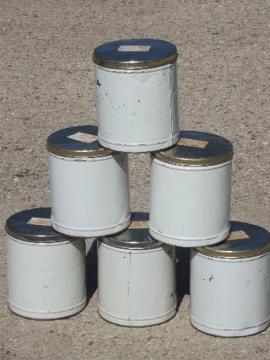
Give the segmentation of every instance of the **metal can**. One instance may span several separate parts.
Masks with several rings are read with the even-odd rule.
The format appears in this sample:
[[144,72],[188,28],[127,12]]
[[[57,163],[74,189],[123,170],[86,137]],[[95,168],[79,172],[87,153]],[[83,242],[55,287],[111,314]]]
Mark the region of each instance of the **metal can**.
[[77,126],[59,130],[48,137],[47,146],[49,153],[50,182],[52,215],[52,225],[54,229],[64,234],[72,236],[93,237],[116,233],[126,228],[130,221],[129,194],[128,159],[127,154],[115,152],[100,146],[97,140],[97,126]]
[[128,39],[106,43],[96,48],[93,53],[93,60],[95,64],[96,94],[97,118],[99,127],[98,134],[99,140],[102,145],[110,149],[127,152],[147,152],[166,148],[175,144],[178,140],[179,127],[178,120],[177,85],[176,67],[177,53],[176,46],[167,41],[152,39]]
[[86,303],[85,264],[85,240],[81,238],[68,238],[54,231],[50,224],[50,208],[36,208],[17,213],[10,217],[6,222],[7,279],[8,291],[8,305],[11,311],[24,317],[36,319],[51,319],[67,317],[77,313],[85,307]]
[[98,311],[102,318],[112,323],[125,326],[136,327],[159,324],[172,318],[176,312],[175,266],[175,248],[171,246],[162,244],[156,241],[149,235],[148,228],[148,222],[142,214],[138,213],[134,218],[129,228],[125,231],[112,237],[104,237],[98,240],[98,277],[99,281],[98,290]]
[[259,226],[233,221],[229,238],[220,244],[207,247],[203,247],[192,250],[191,260],[190,293],[191,306],[190,311],[190,320],[192,325],[203,332],[219,336],[230,337],[251,335],[266,329],[270,322],[270,233]]
[[228,236],[229,232],[231,181],[231,173],[233,150],[232,144],[222,137],[213,134],[191,131],[183,131],[177,145],[169,149],[152,154],[150,194],[150,234],[159,241],[177,246],[188,247],[203,246],[220,242]]

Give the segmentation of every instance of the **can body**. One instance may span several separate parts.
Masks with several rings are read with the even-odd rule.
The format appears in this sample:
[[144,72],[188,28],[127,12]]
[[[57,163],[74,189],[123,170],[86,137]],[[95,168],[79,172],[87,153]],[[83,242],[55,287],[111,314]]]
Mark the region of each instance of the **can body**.
[[178,120],[177,90],[176,77],[176,62],[171,64],[151,69],[135,70],[125,70],[109,69],[95,64],[97,117],[99,128],[98,132],[99,142],[106,147],[115,150],[127,152],[146,152],[165,148],[175,144],[178,140],[178,133],[179,129]]
[[57,156],[50,153],[49,156],[50,178],[50,183],[52,211],[52,225],[54,229],[64,234],[72,236],[86,236],[91,237],[110,234],[118,232],[122,230],[128,226],[130,220],[129,201],[129,188],[127,155],[122,153],[106,157],[86,158],[73,158]]
[[174,247],[166,245],[153,249],[133,250],[115,248],[99,241],[98,246],[98,277],[99,281],[98,296],[98,313],[105,319],[115,324],[127,326],[147,326],[161,323],[169,319],[175,315],[176,309],[175,278],[175,251]]
[[8,290],[8,300],[9,308],[15,313],[22,316],[35,319],[49,319],[60,318],[70,316],[78,312],[83,309],[86,303],[85,270],[85,239],[73,239],[70,241],[61,241],[50,243],[36,243],[27,241],[23,241],[6,234],[7,268]]
[[255,257],[245,258],[227,259],[210,257],[200,254],[193,250],[191,258],[190,293],[191,306],[190,309],[190,320],[193,326],[202,331],[213,335],[233,337],[251,335],[263,330],[270,324],[270,258],[269,253]]
[[154,158],[151,165],[150,206],[150,234],[156,239],[165,243],[183,247],[190,247],[203,246],[217,243],[226,238],[229,233],[229,229],[231,181],[231,161],[225,163],[212,166],[181,166],[167,163]]

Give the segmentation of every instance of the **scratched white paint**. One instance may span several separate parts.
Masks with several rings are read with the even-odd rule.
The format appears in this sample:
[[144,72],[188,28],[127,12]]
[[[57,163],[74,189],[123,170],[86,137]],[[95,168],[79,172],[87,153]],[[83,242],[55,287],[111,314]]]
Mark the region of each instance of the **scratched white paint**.
[[50,184],[51,196],[52,224],[53,228],[61,233],[72,236],[92,237],[116,233],[126,228],[130,222],[128,163],[127,154],[119,153],[114,155],[105,157],[73,158],[65,157],[49,154]]
[[270,324],[270,257],[269,253],[260,256],[245,258],[228,259],[224,258],[208,257],[193,250],[191,257],[190,290],[190,320],[192,325],[196,328],[204,332],[215,335],[228,337],[243,336],[254,334],[263,330]]
[[151,167],[150,188],[150,232],[153,237],[158,240],[175,246],[188,247],[204,246],[217,243],[226,238],[229,233],[231,181],[231,161],[213,166],[187,166],[170,164],[153,158]]
[[115,150],[127,152],[145,152],[162,149],[177,143],[179,130],[178,117],[177,93],[176,74],[176,63],[158,67],[152,69],[136,70],[119,70],[107,68],[95,65],[96,90],[97,120],[99,125],[98,132],[99,142],[106,147]]
[[140,249],[142,250],[116,248],[99,241],[98,244],[98,277],[99,281],[98,294],[98,313],[105,319],[113,323],[126,326],[147,326],[161,323],[173,317],[176,312],[175,273],[175,251],[174,247],[165,245],[152,249]]
[[69,241],[64,240],[50,243],[44,243],[24,241],[6,235],[7,267],[8,303],[9,307],[14,313],[28,318],[39,319],[52,319],[66,317],[77,313],[83,309],[86,303],[85,272],[85,239],[73,239]]

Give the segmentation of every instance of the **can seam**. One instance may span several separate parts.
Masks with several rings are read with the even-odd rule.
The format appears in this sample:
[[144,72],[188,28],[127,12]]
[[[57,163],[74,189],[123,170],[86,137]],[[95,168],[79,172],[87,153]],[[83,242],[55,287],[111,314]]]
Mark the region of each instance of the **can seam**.
[[183,164],[170,162],[165,161],[158,158],[152,153],[151,154],[151,160],[155,163],[161,166],[174,169],[174,170],[191,171],[197,170],[198,171],[202,171],[212,169],[216,169],[227,165],[231,163],[232,163],[232,159],[225,162],[217,163],[212,165],[204,164],[206,165],[198,164],[193,164],[195,165],[187,164],[185,166],[184,162]]
[[162,318],[167,316],[171,313],[176,311],[176,304],[168,311],[167,312],[157,316],[153,317],[144,318],[136,319],[124,318],[119,316],[113,315],[104,310],[104,308],[98,302],[98,311],[102,311],[105,314],[115,318],[116,319],[125,321],[130,322],[128,321],[133,322],[150,321],[155,319]]
[[[8,239],[21,244],[22,243],[29,246],[47,246],[49,247],[54,246],[58,246],[67,245],[72,243],[75,241],[82,240],[82,238],[74,237],[70,237],[70,239],[68,240],[64,240],[58,239],[60,240],[56,240],[40,241],[42,240],[37,238],[35,239],[29,239],[21,237],[15,237],[8,233],[5,234],[8,235]],[[66,236],[61,234],[61,237],[65,237]]]
[[99,135],[99,140],[107,144],[109,144],[119,146],[135,147],[144,146],[152,146],[162,144],[173,141],[178,140],[179,138],[178,131],[175,136],[174,134],[172,137],[156,142],[135,143],[129,144],[131,143],[125,143],[111,142],[106,140],[100,136]]
[[67,227],[55,222],[53,219],[53,217],[51,217],[52,223],[52,227],[57,227],[68,230],[74,231],[78,231],[82,232],[85,231],[97,232],[105,230],[109,230],[121,226],[125,225],[125,224],[130,222],[131,218],[131,213],[127,218],[119,223],[115,224],[111,226],[99,228],[92,229],[79,227],[80,228],[71,228]]
[[[12,308],[17,309],[26,313],[33,314],[38,314],[36,315],[43,314],[41,315],[50,314],[60,314],[74,309],[74,310],[78,307],[80,307],[86,304],[86,296],[83,300],[77,304],[67,308],[60,310],[46,311],[42,311],[36,312],[38,311],[32,311],[18,306],[13,304],[13,303],[8,300],[8,305],[14,307]],[[11,310],[12,312],[12,309]]]
[[[223,332],[230,331],[238,331],[247,330],[262,326],[268,323],[270,323],[270,318],[262,323],[255,325],[256,324],[243,328],[223,328],[211,327],[207,326],[203,323],[199,321],[195,318],[192,316],[190,316],[190,322],[194,321],[196,322],[203,327],[204,327],[207,329],[211,329],[219,331],[225,331]],[[196,327],[195,324],[194,326]]]
[[167,244],[158,242],[158,245],[154,247],[136,248],[117,247],[117,246],[110,245],[102,240],[105,237],[99,237],[99,240],[102,245],[103,246],[107,248],[111,249],[114,251],[132,254],[135,253],[143,253],[151,251],[152,252],[157,252],[163,250],[164,247],[169,245]]

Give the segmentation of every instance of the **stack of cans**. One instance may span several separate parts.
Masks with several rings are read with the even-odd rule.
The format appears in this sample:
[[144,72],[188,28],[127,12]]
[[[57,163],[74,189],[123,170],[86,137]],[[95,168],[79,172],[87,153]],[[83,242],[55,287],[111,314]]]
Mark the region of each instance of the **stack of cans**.
[[[258,226],[237,222],[230,222],[230,205],[233,146],[229,141],[218,135],[195,131],[179,131],[176,72],[177,51],[175,45],[166,41],[150,39],[133,39],[110,42],[97,47],[93,53],[95,71],[98,127],[87,125],[61,129],[50,135],[47,141],[49,157],[51,208],[31,209],[11,216],[6,223],[9,309],[24,317],[49,319],[70,316],[82,310],[86,303],[85,274],[85,237],[98,238],[98,311],[101,317],[115,324],[127,326],[147,326],[161,323],[170,319],[176,314],[177,297],[176,292],[175,247],[191,247],[190,301],[190,321],[194,327],[207,333],[222,336],[240,336],[253,334],[265,329],[270,323],[270,233]],[[150,213],[131,213],[129,201],[128,153],[151,152]]]

